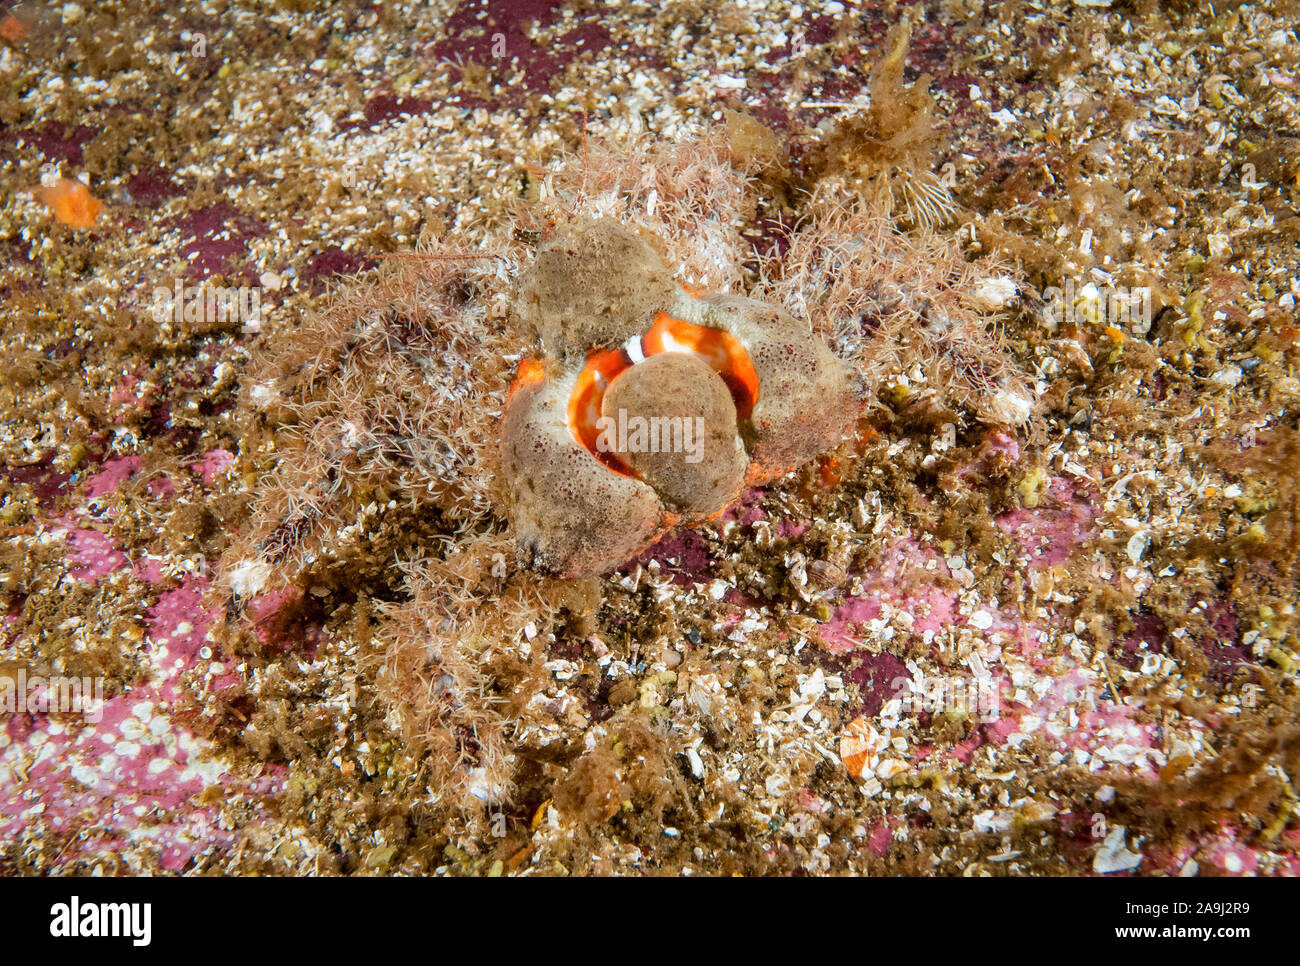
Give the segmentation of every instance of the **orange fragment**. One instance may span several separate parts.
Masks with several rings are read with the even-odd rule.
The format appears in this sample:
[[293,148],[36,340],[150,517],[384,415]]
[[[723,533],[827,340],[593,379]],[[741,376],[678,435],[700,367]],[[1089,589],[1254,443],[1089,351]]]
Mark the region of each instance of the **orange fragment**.
[[532,845],[529,844],[520,849],[507,859],[505,863],[506,867],[512,871],[516,870],[525,864],[531,857],[534,850]]
[[530,831],[535,831],[539,828],[546,816],[548,807],[552,804],[552,799],[548,798],[540,804],[533,814],[529,824]]
[[570,396],[568,414],[570,430],[578,441],[610,469],[623,475],[632,475],[614,453],[601,451],[597,445],[599,434],[598,421],[601,416],[601,404],[608,385],[619,374],[632,366],[632,359],[621,349],[592,349]]
[[38,193],[39,199],[52,210],[58,221],[73,228],[86,229],[93,228],[97,221],[102,208],[102,203],[92,195],[86,186],[80,180],[60,179],[55,185],[41,188]]
[[23,41],[27,36],[29,31],[26,24],[13,14],[6,14],[0,21],[0,38],[14,42]]
[[743,345],[736,337],[724,331],[695,325],[660,312],[649,330],[642,338],[642,351],[647,356],[670,351],[688,351],[698,355],[721,376],[731,392],[739,420],[750,419],[758,397],[759,384],[757,374]]
[[833,456],[825,456],[820,459],[820,476],[823,487],[830,489],[839,485],[843,478],[843,471],[839,460]]
[[532,357],[525,357],[520,361],[516,376],[508,389],[507,404],[512,399],[515,393],[526,385],[544,382],[545,378],[544,366],[540,360]]

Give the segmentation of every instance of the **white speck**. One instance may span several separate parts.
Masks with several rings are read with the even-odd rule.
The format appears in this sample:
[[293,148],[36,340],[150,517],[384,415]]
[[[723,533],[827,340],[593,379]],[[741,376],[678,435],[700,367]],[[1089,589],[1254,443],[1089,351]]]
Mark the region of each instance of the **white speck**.
[[471,796],[481,801],[490,802],[497,801],[501,796],[502,788],[488,781],[485,769],[476,767],[469,772],[468,790]]
[[999,422],[1016,427],[1026,422],[1032,413],[1034,400],[1026,393],[1017,389],[1003,388],[998,391],[986,405],[987,416]]
[[239,562],[232,570],[229,578],[230,588],[233,594],[240,597],[250,597],[255,595],[263,588],[270,575],[270,566],[262,561],[249,559]]
[[989,809],[976,814],[973,818],[973,830],[978,834],[989,834],[993,833],[997,830],[996,821],[996,811]]
[[702,760],[697,750],[693,747],[688,747],[686,753],[691,770],[693,776],[698,779],[703,777],[704,773],[704,768]]
[[1133,535],[1128,542],[1126,550],[1128,556],[1135,565],[1139,563],[1149,546],[1151,541],[1150,533],[1144,530]]
[[974,301],[982,308],[990,311],[1003,308],[1015,299],[1019,293],[1018,287],[1014,280],[1007,276],[999,276],[980,280],[974,287],[971,294]]
[[1217,385],[1230,388],[1238,385],[1242,379],[1243,373],[1241,368],[1233,363],[1219,370],[1211,377],[1211,381]]
[[825,677],[821,668],[817,668],[799,688],[800,698],[817,700],[825,693]]

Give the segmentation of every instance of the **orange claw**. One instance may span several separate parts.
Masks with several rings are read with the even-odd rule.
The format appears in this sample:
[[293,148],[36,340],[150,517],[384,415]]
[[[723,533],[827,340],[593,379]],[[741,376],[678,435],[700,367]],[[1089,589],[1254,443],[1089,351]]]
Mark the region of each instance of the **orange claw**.
[[525,357],[520,361],[516,376],[508,390],[507,405],[518,390],[527,385],[545,381],[544,367],[541,361],[532,357]]
[[621,349],[593,349],[588,354],[586,363],[580,373],[569,400],[568,416],[571,432],[580,443],[610,469],[623,475],[632,475],[624,464],[613,453],[600,451],[597,445],[599,433],[597,423],[601,415],[601,403],[609,383],[619,374],[632,366],[632,359]]
[[698,355],[723,378],[731,392],[736,407],[738,420],[750,419],[758,397],[759,386],[757,374],[744,347],[738,339],[725,331],[695,325],[660,312],[651,327],[642,338],[642,352],[647,356],[670,351],[688,351]]

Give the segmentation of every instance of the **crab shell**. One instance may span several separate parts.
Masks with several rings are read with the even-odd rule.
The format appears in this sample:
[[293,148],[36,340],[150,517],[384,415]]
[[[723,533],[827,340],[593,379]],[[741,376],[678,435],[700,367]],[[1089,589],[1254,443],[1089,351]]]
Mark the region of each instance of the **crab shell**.
[[521,565],[568,578],[601,574],[628,560],[678,523],[694,524],[719,515],[736,501],[743,489],[784,475],[840,442],[860,412],[862,393],[856,376],[802,325],[779,307],[740,296],[693,297],[677,285],[650,241],[609,219],[572,224],[543,246],[520,286],[514,311],[542,349],[542,357],[525,359],[510,393],[502,422],[501,463],[507,486],[509,521],[517,540]]

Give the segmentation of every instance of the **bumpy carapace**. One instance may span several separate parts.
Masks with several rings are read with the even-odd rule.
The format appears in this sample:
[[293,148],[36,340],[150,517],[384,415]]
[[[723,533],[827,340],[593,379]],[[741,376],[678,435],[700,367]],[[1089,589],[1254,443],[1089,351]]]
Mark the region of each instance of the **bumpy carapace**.
[[502,423],[502,466],[509,494],[508,514],[524,565],[568,578],[603,573],[627,560],[675,525],[698,523],[720,514],[739,497],[743,488],[778,478],[839,443],[861,411],[863,394],[856,375],[805,327],[779,307],[741,296],[693,296],[676,283],[651,242],[610,219],[572,223],[543,245],[519,287],[514,308],[542,351],[521,363]]

